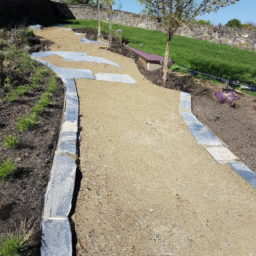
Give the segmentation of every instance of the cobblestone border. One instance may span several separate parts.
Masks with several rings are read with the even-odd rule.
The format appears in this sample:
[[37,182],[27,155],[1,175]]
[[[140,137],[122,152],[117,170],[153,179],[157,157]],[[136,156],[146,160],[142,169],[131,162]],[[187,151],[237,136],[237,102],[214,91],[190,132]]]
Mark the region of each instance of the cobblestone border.
[[[79,105],[75,81],[74,78],[67,78],[62,76],[62,72],[58,76],[62,79],[65,89],[65,102],[63,119],[59,136],[58,145],[54,157],[50,178],[45,195],[43,218],[42,224],[41,251],[41,256],[72,256],[72,235],[68,216],[71,209],[76,175],[77,163],[76,165],[77,155],[78,121]],[[47,66],[55,71],[56,67],[42,60],[34,59],[37,61]],[[84,74],[77,73],[82,78]]]
[[256,188],[256,174],[249,169],[244,163],[239,161],[239,160],[219,139],[200,122],[197,119],[191,111],[191,94],[184,92],[180,92],[180,101],[179,110],[180,114],[187,126],[193,136],[199,145],[202,145],[208,152],[212,156],[214,160],[220,164],[228,164],[234,171],[255,188]]

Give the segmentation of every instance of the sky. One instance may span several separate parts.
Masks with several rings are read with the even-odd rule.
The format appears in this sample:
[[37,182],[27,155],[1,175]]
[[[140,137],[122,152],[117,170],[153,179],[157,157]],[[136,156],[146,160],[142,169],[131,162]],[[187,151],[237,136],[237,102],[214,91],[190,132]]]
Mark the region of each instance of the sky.
[[[241,0],[238,2],[236,2],[236,4],[228,7],[222,8],[216,13],[207,14],[203,16],[198,16],[198,19],[210,20],[213,24],[217,25],[220,23],[224,25],[225,24],[230,20],[235,18],[240,20],[243,23],[250,21],[256,23],[256,0]],[[129,12],[138,13],[139,13],[142,8],[141,7],[136,1],[137,0],[116,0],[117,3],[114,8],[116,9],[119,2],[123,5],[121,10]]]

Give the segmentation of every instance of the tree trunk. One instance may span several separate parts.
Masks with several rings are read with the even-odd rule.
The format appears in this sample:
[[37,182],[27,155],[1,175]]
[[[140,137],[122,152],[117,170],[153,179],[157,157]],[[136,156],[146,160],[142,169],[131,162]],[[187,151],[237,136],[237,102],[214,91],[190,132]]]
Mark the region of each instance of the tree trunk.
[[98,36],[96,37],[100,38],[101,37],[100,28],[100,0],[98,0]]
[[110,27],[109,36],[109,49],[111,49],[112,39],[112,13],[110,13],[109,16]]
[[171,42],[172,36],[173,35],[172,30],[170,27],[168,30],[167,39],[167,43],[166,48],[164,61],[163,68],[163,75],[162,77],[163,87],[164,85],[165,87],[167,78],[168,70],[169,54]]

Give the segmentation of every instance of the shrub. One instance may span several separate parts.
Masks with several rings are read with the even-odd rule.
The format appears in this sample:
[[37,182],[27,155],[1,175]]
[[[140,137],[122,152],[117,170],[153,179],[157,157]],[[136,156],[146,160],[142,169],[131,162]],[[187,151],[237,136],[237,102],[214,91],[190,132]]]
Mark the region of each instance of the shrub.
[[191,22],[194,24],[203,25],[212,26],[213,25],[210,20],[206,20],[200,19],[199,20],[195,19]]
[[242,24],[243,29],[248,30],[253,30],[256,28],[251,24]]
[[19,142],[19,137],[16,135],[7,134],[4,138],[3,140],[3,144],[4,146],[9,148],[12,149],[16,147]]
[[33,30],[32,30],[28,28],[26,30],[26,35],[27,37],[31,37],[35,35],[34,34]]
[[1,235],[0,238],[0,255],[3,256],[19,256],[21,252],[26,250],[27,248],[27,247],[23,245],[23,237],[19,235],[20,236],[13,236],[12,234],[9,234],[5,235]]
[[[15,165],[10,158],[7,158],[7,159],[0,163],[0,180],[4,180],[3,179],[14,171],[16,167]],[[0,255],[4,255],[5,254],[1,254],[1,248],[2,244],[1,243],[1,238],[0,241]]]
[[233,20],[228,21],[228,23],[224,25],[227,27],[229,27],[242,28],[242,25],[240,20],[236,19],[231,19]]

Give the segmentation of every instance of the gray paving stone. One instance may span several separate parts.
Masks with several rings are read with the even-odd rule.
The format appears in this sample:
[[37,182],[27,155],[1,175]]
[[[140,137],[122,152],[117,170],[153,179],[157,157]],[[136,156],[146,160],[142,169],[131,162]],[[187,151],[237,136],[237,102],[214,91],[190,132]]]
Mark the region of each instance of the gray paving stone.
[[43,26],[38,24],[36,25],[30,25],[28,28],[32,30],[40,30],[44,27]]
[[66,106],[73,107],[77,107],[79,104],[78,100],[77,95],[76,93],[66,93]]
[[78,113],[74,112],[65,112],[64,115],[64,119],[65,123],[66,121],[73,122],[78,122]]
[[70,212],[74,186],[75,181],[76,167],[77,167],[74,159],[65,155],[55,155],[50,178],[45,196],[45,202],[44,209],[43,218],[58,217],[64,217],[68,216],[69,212]]
[[188,128],[196,140],[198,144],[203,145],[222,145],[222,143],[200,122],[197,120],[195,116],[191,113],[181,112],[180,114],[185,122]]
[[229,165],[233,170],[245,180],[249,183],[255,188],[256,188],[256,174],[249,169],[244,163],[240,162],[233,162],[229,163]]
[[96,73],[96,79],[99,80],[106,81],[117,82],[124,83],[133,84],[137,83],[128,75],[124,74],[119,74],[103,73]]
[[61,129],[61,132],[77,132],[78,130],[78,122],[72,122],[67,121],[63,122]]
[[78,69],[60,68],[55,66],[45,61],[38,59],[34,59],[37,61],[45,65],[53,70],[56,74],[62,78],[66,78],[89,79],[94,79],[94,77],[91,71],[91,70],[82,69]]
[[41,243],[42,241],[41,252],[41,256],[72,256],[72,239],[70,226],[68,218],[63,218],[65,219],[44,219],[42,223],[42,236]]
[[221,164],[228,164],[226,163],[237,161],[238,159],[229,149],[223,146],[219,146],[221,147],[214,147],[205,149],[209,152],[209,153],[215,160],[217,162]]
[[73,78],[64,78],[62,79],[65,87],[66,93],[75,93],[77,94],[76,86],[75,81]]
[[180,100],[179,111],[182,112],[191,112],[191,95],[189,93],[181,92],[180,93]]
[[57,150],[58,152],[67,153],[75,155],[77,154],[76,141],[77,140],[72,140],[60,139]]
[[40,57],[47,57],[53,55],[57,55],[61,56],[63,60],[70,61],[79,62],[77,61],[91,62],[100,64],[101,63],[110,65],[118,67],[121,67],[117,63],[110,61],[104,58],[91,56],[87,56],[87,53],[77,52],[69,52],[51,51],[47,51],[43,52],[34,53],[31,55],[33,58]]
[[108,46],[108,44],[103,42],[96,41],[87,39],[88,38],[82,38],[79,40],[83,43],[90,44],[100,44]]

